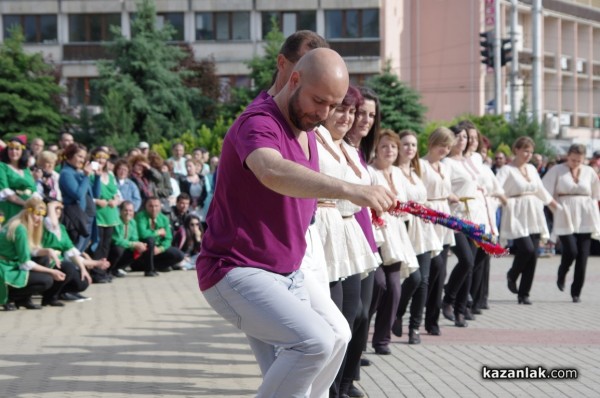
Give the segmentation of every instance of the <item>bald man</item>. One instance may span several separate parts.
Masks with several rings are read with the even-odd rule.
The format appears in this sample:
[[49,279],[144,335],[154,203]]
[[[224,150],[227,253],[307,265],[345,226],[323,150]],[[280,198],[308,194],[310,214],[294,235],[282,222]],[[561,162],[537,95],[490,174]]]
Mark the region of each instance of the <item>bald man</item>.
[[[263,381],[257,393],[257,397],[304,397],[319,374],[329,366],[334,349],[335,336],[331,327],[310,305],[299,267],[306,247],[305,234],[312,218],[318,197],[347,199],[359,205],[381,211],[390,207],[395,201],[393,194],[384,188],[351,184],[318,173],[318,163],[315,137],[311,130],[327,118],[329,112],[342,102],[348,88],[348,74],[344,61],[337,53],[329,49],[319,48],[308,52],[295,66],[286,85],[275,97],[251,104],[234,123],[225,137],[219,168],[219,180],[207,218],[208,228],[203,239],[203,249],[196,263],[200,288],[209,304],[222,316],[247,335],[263,374]],[[275,358],[269,358],[268,352],[273,352],[275,346],[279,348]]]

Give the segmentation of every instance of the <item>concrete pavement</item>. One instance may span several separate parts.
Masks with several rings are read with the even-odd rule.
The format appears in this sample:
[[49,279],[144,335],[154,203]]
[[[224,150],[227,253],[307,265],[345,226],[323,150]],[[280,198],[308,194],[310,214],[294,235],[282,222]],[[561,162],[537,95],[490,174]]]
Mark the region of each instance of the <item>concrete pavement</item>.
[[[252,397],[260,382],[260,372],[243,335],[213,312],[198,290],[195,272],[183,271],[164,274],[157,278],[145,278],[138,272],[109,284],[93,286],[86,293],[94,300],[81,303],[69,303],[63,308],[45,308],[41,311],[21,310],[8,313],[0,311],[0,397],[49,398],[80,397]],[[361,381],[356,385],[372,397],[406,397],[557,396],[599,397],[600,390],[600,257],[591,257],[581,303],[572,304],[569,292],[559,292],[554,283],[559,257],[540,258],[531,296],[533,306],[517,305],[515,296],[506,289],[505,275],[513,257],[492,260],[490,308],[464,329],[456,328],[450,321],[441,320],[442,337],[429,336],[422,330],[422,345],[408,346],[406,337],[394,339],[391,356],[377,356],[370,347],[367,356],[374,364],[363,369]],[[495,368],[525,367],[574,368],[578,370],[578,380],[484,380],[481,373],[484,365]],[[449,264],[453,265],[456,258],[450,257]]]

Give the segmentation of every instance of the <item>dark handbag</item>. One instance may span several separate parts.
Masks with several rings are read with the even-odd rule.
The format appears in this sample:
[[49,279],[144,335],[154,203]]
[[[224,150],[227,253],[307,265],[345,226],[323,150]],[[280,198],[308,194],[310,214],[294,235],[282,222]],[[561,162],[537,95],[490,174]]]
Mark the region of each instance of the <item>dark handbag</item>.
[[84,210],[76,203],[72,204],[68,204],[64,206],[64,210],[63,223],[72,241],[76,242],[78,237],[82,236],[87,237],[90,235],[88,229],[88,216]]

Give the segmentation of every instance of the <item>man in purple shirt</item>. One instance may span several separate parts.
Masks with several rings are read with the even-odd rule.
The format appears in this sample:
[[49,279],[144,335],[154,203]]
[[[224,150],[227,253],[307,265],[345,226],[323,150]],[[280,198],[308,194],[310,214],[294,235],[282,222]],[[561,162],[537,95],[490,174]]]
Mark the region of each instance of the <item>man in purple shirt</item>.
[[260,364],[262,359],[256,349],[259,344],[280,347],[279,353],[269,367],[261,366],[263,381],[258,391],[258,397],[303,397],[332,354],[334,337],[331,328],[323,318],[310,307],[299,268],[306,247],[305,234],[314,211],[316,197],[325,197],[347,199],[361,206],[367,206],[379,211],[389,208],[395,201],[393,194],[381,186],[369,187],[347,183],[318,173],[318,161],[314,135],[310,131],[325,119],[346,95],[349,79],[345,63],[337,53],[328,49],[320,48],[308,52],[296,65],[285,87],[275,97],[251,104],[232,126],[225,138],[219,169],[219,180],[207,218],[208,227],[203,240],[203,250],[196,263],[200,287],[208,303],[224,318],[242,330],[254,343],[252,347]]

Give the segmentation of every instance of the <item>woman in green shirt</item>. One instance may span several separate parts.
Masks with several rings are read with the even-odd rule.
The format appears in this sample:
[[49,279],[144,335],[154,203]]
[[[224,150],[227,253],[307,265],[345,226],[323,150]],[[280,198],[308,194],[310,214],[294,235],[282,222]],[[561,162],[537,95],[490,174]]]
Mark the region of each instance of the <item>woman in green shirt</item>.
[[25,201],[35,194],[37,196],[37,189],[35,181],[28,167],[29,153],[21,139],[17,138],[12,138],[7,143],[7,145],[0,154],[0,211],[4,216],[7,221],[22,210]]
[[[99,237],[98,245],[93,255],[94,260],[108,259],[114,228],[120,223],[118,207],[122,200],[118,188],[114,175],[107,168],[109,156],[108,150],[103,147],[98,147],[91,151],[90,155],[92,162],[96,162],[99,172],[91,176],[92,184],[96,178],[100,178],[100,195],[95,198],[96,210],[96,218],[98,227]],[[98,282],[103,279],[110,279],[109,275],[96,269],[91,272],[94,282]]]
[[65,274],[59,269],[46,267],[37,263],[32,260],[32,255],[37,257],[48,256],[59,268],[61,263],[57,253],[51,249],[45,249],[41,247],[43,228],[43,218],[46,213],[46,206],[40,198],[30,198],[25,203],[22,211],[10,220],[0,231],[0,302],[7,311],[14,310],[22,306],[28,309],[38,309],[42,308],[31,301],[32,294],[42,294],[42,305],[50,305],[55,295],[68,281]]

